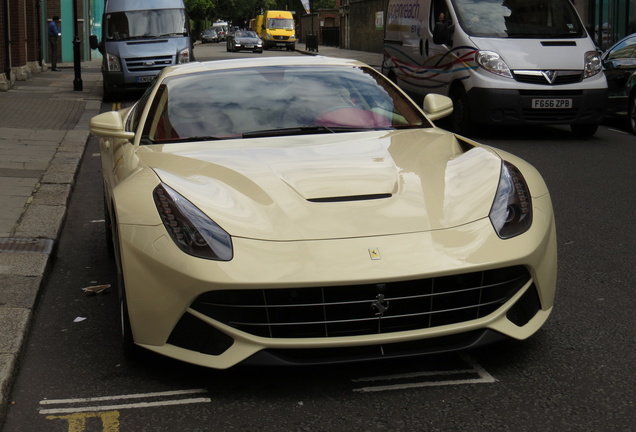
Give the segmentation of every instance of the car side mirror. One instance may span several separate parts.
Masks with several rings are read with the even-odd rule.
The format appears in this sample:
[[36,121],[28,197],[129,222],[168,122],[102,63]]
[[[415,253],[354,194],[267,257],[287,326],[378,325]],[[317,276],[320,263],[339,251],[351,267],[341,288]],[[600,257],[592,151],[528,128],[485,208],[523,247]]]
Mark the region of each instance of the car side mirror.
[[131,132],[125,130],[121,117],[117,111],[109,111],[93,117],[89,122],[89,126],[91,134],[104,137],[111,137],[130,140],[134,139],[135,133]]
[[453,102],[449,97],[437,94],[430,93],[425,96],[423,103],[423,109],[429,120],[435,121],[448,116],[452,114],[453,110]]

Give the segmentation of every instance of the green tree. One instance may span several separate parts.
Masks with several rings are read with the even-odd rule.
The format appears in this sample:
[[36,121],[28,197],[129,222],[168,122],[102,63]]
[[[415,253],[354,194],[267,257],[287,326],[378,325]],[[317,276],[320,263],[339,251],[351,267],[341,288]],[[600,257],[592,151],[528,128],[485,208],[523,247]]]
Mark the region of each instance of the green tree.
[[194,21],[203,21],[212,19],[215,9],[217,5],[217,0],[185,0],[185,3],[190,19]]

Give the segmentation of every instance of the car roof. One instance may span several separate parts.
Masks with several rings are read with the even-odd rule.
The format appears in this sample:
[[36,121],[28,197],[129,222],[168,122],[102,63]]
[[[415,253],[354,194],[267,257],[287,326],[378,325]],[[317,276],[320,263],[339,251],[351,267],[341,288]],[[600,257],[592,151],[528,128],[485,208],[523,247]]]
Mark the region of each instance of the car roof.
[[162,72],[162,77],[174,76],[208,71],[273,66],[342,66],[358,67],[367,65],[357,60],[322,56],[291,56],[289,57],[274,57],[252,58],[207,61],[203,62],[192,62],[176,66],[165,68]]

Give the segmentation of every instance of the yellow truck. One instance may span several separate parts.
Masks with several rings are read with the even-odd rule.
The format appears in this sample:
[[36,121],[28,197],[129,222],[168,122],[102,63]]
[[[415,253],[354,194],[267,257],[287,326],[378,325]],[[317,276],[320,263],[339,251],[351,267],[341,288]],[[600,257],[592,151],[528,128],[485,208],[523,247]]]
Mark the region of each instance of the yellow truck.
[[294,18],[290,11],[268,10],[256,18],[256,30],[258,34],[263,41],[263,49],[278,48],[285,48],[289,51],[295,50],[296,39]]

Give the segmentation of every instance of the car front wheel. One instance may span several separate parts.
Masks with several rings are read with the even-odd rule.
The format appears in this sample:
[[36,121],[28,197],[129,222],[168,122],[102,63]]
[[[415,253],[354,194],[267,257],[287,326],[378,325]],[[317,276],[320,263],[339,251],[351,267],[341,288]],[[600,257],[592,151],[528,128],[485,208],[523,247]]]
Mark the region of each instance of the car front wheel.
[[631,95],[630,97],[628,109],[628,117],[630,129],[633,134],[636,134],[636,90],[634,90]]

